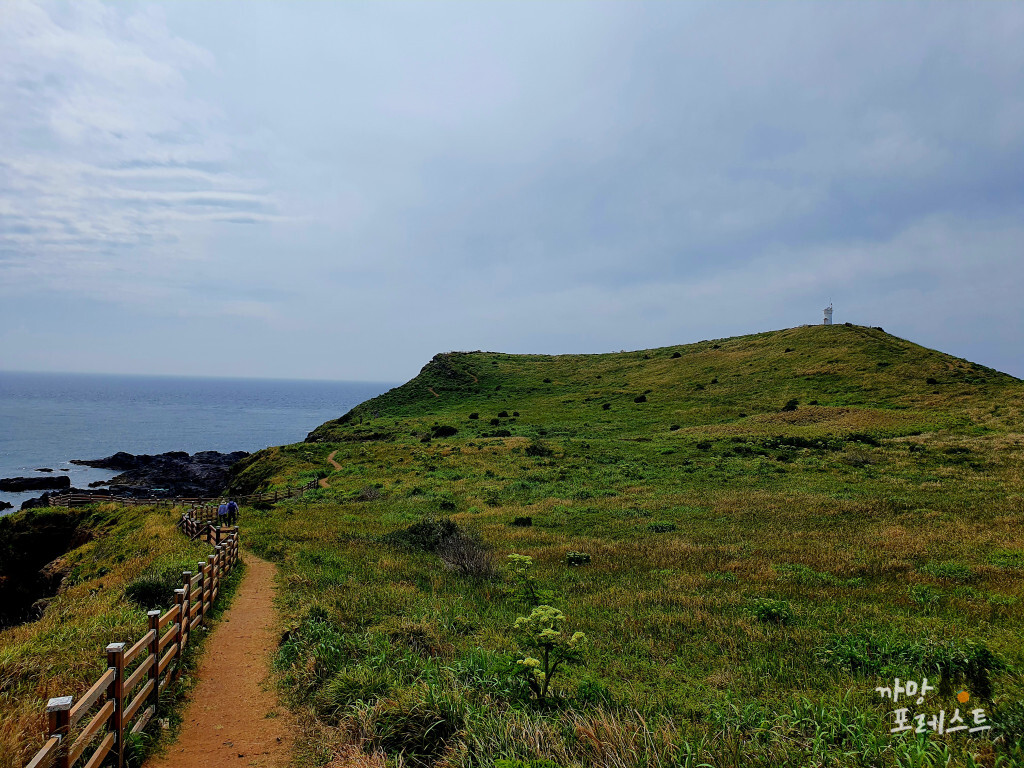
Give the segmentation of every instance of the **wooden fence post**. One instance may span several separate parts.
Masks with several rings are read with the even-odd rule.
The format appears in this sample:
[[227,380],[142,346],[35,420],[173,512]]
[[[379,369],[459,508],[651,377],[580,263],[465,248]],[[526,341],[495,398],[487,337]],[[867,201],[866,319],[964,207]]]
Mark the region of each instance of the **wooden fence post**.
[[199,581],[197,586],[199,587],[199,598],[200,608],[199,615],[205,617],[206,611],[205,592],[207,584],[207,567],[205,562],[200,561],[198,564],[198,569]]
[[176,658],[173,679],[178,679],[180,674],[183,649],[184,634],[188,619],[187,615],[186,588],[175,589],[175,604],[178,609],[177,630],[177,635],[174,643],[175,649],[174,660]]
[[148,676],[154,685],[150,702],[154,708],[153,716],[159,715],[160,671],[160,629],[159,622],[161,613],[159,609],[147,612],[149,627],[154,635],[149,645],[149,652],[153,659],[153,663]]
[[73,696],[50,698],[46,710],[48,718],[49,737],[58,737],[59,743],[53,764],[54,768],[68,768],[70,755],[69,754],[70,745],[68,737],[70,728],[70,711],[73,701]]
[[111,643],[106,648],[108,667],[115,669],[115,675],[112,685],[111,699],[114,704],[114,710],[109,721],[110,730],[114,733],[115,741],[113,749],[115,755],[117,768],[122,768],[124,763],[124,731],[123,714],[124,659],[125,643]]

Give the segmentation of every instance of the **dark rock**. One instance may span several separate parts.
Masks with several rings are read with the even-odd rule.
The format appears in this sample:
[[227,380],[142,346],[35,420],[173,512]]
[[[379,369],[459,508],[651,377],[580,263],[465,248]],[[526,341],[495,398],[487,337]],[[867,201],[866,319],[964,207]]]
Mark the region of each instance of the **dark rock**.
[[231,466],[250,454],[243,451],[224,453],[213,451],[203,451],[190,455],[180,450],[156,455],[132,455],[123,451],[99,460],[73,460],[75,464],[111,470],[121,470],[120,474],[109,481],[110,491],[116,495],[127,495],[139,498],[157,498],[211,496],[219,495],[229,483]]
[[34,490],[61,489],[69,488],[71,484],[69,476],[56,476],[54,477],[20,477],[0,479],[0,491],[18,492]]
[[100,480],[102,481],[94,481],[89,483],[89,488],[95,488],[104,486],[109,485],[109,481]]
[[0,511],[13,508],[12,504],[6,501],[0,500]]
[[38,468],[34,471],[48,473],[52,473],[54,470],[51,468]]

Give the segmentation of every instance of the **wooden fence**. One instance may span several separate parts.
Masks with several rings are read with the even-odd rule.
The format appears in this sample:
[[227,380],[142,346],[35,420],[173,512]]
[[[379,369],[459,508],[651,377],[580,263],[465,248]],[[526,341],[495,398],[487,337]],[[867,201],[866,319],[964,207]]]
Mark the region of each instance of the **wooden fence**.
[[[170,507],[181,506],[200,506],[219,502],[228,496],[206,497],[194,497],[154,498],[148,499],[98,494],[74,493],[49,496],[49,506],[71,507],[108,502],[129,505],[162,506]],[[230,497],[241,503],[251,504],[260,503],[273,503],[299,495],[318,486],[317,479],[304,484],[262,493]]]
[[[198,570],[182,572],[182,587],[175,590],[174,606],[164,613],[157,610],[147,612],[149,629],[131,648],[121,641],[106,645],[107,669],[76,702],[72,696],[52,698],[47,705],[48,724],[45,743],[25,768],[73,768],[81,763],[84,768],[97,768],[111,755],[111,762],[120,768],[124,765],[126,736],[140,732],[160,711],[159,695],[180,675],[182,655],[192,633],[207,615],[220,591],[221,581],[239,561],[239,528],[216,526],[216,507],[206,504],[219,499],[159,500],[159,504],[192,503],[192,508],[183,514],[178,524],[184,533],[194,540],[202,537],[214,547],[214,552],[196,566]],[[314,482],[281,491],[234,498],[247,501],[276,501],[300,494],[318,485]],[[67,506],[111,500],[120,503],[153,504],[157,501],[88,496],[88,501],[78,502],[75,495],[67,494],[56,505]]]

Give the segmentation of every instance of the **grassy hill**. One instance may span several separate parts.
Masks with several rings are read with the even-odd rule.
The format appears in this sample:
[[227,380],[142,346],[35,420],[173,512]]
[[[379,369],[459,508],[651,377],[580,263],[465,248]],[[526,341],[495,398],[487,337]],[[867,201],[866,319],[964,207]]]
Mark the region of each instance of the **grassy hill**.
[[[863,326],[817,326],[619,354],[542,356],[473,352],[436,355],[414,379],[313,430],[305,443],[270,449],[243,461],[234,482],[240,490],[326,476],[329,486],[298,500],[247,514],[248,542],[283,566],[286,606],[294,624],[278,658],[285,687],[309,720],[305,762],[320,765],[351,749],[403,759],[407,765],[490,766],[1024,765],[1024,665],[1022,437],[1024,384],[1012,377]],[[551,693],[540,701],[517,662],[543,655],[514,625],[543,602],[564,612],[564,639],[581,630],[587,639],[578,664],[565,663],[551,676]],[[898,706],[874,691],[897,677],[942,684],[908,714],[982,710],[993,730],[955,735],[890,733]],[[953,698],[962,689],[970,696],[968,707]]]

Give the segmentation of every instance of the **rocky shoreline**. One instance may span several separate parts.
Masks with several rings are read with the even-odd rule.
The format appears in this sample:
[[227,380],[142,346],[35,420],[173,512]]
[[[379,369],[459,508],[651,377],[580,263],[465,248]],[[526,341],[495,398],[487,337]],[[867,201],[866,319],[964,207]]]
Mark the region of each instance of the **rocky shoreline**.
[[99,498],[112,495],[155,499],[181,497],[217,496],[229,484],[231,467],[250,453],[243,451],[225,453],[214,451],[202,451],[191,455],[183,451],[173,451],[155,455],[120,452],[101,459],[72,459],[71,464],[121,472],[111,480],[91,483],[88,489],[73,488],[67,476],[56,476],[0,479],[0,488],[6,483],[13,485],[9,490],[33,490],[52,489],[40,496],[23,501],[21,509],[48,506],[50,496],[68,492],[93,495]]

